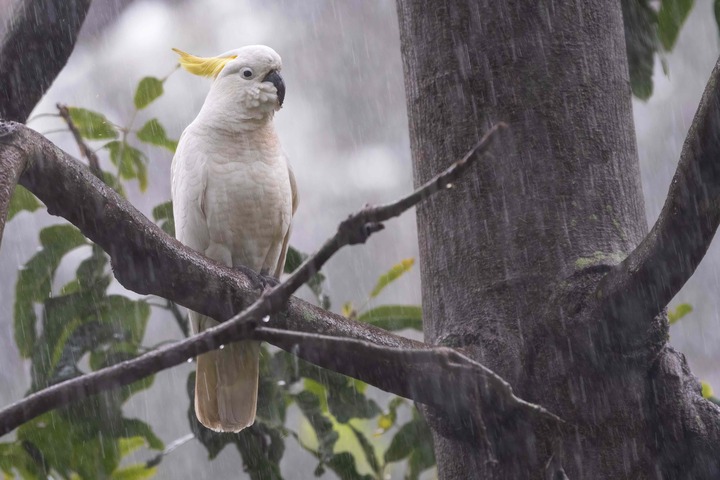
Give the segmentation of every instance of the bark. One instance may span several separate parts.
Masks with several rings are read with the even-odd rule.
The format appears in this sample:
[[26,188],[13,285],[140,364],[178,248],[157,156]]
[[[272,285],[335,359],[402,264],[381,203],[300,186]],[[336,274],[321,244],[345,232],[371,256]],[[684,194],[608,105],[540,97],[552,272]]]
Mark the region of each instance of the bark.
[[[393,203],[366,207],[341,222],[336,233],[287,278],[258,297],[264,281],[249,269],[228,269],[181,245],[153,224],[81,164],[60,150],[37,132],[14,122],[0,122],[0,162],[15,180],[21,171],[20,182],[48,205],[48,211],[71,221],[110,255],[115,276],[125,287],[138,292],[160,295],[223,322],[217,327],[128,361],[48,387],[0,411],[0,436],[43,413],[102,391],[126,385],[232,341],[251,339],[269,342],[319,366],[357,378],[377,387],[431,406],[462,422],[465,427],[482,433],[484,426],[479,410],[508,414],[511,410],[529,421],[555,424],[563,422],[543,408],[517,398],[507,383],[493,372],[454,349],[431,347],[311,306],[291,296],[343,246],[365,242],[369,235],[383,228],[383,223],[439,192],[445,193],[449,184],[460,180],[485,152],[500,126],[493,128],[466,155],[413,192]],[[456,390],[455,402],[447,403],[443,391]],[[0,190],[0,207],[12,192]],[[0,220],[6,213],[0,209]]]
[[73,49],[81,27],[91,4],[91,0],[22,0],[15,5],[7,31],[0,42],[0,119],[24,122],[65,65]]
[[474,178],[417,208],[425,337],[429,343],[461,348],[503,376],[525,398],[548,407],[571,424],[572,428],[546,428],[511,417],[486,416],[490,445],[469,437],[443,414],[426,410],[433,431],[440,478],[588,478],[716,478],[720,472],[711,444],[718,441],[719,409],[699,396],[699,386],[680,355],[666,347],[667,325],[656,298],[652,309],[621,309],[598,288],[606,274],[624,269],[615,266],[639,244],[647,234],[635,142],[620,2],[498,2],[398,0],[398,7],[415,182],[423,183],[442,163],[468,147],[491,122],[504,121],[510,125],[506,140],[473,171]]

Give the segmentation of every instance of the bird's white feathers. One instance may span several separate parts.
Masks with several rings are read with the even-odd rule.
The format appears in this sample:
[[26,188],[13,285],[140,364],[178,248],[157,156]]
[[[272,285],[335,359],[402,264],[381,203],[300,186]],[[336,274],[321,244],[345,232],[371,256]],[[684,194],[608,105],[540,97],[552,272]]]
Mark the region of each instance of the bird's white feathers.
[[[271,71],[281,69],[280,58],[271,48],[260,46],[251,46],[232,51],[236,58],[227,63],[214,82],[199,115],[183,132],[172,165],[172,195],[177,239],[184,244],[227,266],[244,265],[258,272],[278,277],[282,272],[286,255],[291,222],[297,203],[294,178],[271,121],[278,105],[275,86],[261,80]],[[198,357],[196,388],[196,414],[204,425],[215,430],[238,431],[254,422],[257,397],[259,346],[256,342],[239,342]],[[193,332],[197,333],[218,323],[211,319],[190,311]],[[249,79],[242,76],[244,69],[251,69],[254,75]]]

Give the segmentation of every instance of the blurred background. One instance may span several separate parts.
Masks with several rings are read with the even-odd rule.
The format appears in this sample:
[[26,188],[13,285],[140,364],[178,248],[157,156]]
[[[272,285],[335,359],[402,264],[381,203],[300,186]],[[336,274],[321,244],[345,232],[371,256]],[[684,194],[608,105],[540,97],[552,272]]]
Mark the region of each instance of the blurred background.
[[[137,116],[135,127],[156,116],[175,140],[198,113],[211,82],[174,69],[177,61],[172,46],[206,57],[248,44],[268,44],[281,54],[287,93],[283,109],[275,116],[279,135],[293,165],[299,186],[300,202],[291,242],[299,251],[311,252],[333,232],[339,221],[364,204],[388,201],[413,188],[395,1],[387,0],[236,1],[232,0],[95,0],[68,64],[33,114],[56,113],[57,102],[102,112],[116,124],[127,125],[134,111],[132,98],[138,81],[145,76],[168,77],[164,96]],[[663,204],[683,142],[708,77],[718,55],[718,33],[710,0],[698,0],[672,53],[667,55],[668,76],[656,61],[653,96],[646,102],[633,101],[648,224],[653,224]],[[715,366],[720,358],[720,294],[720,242],[715,242],[695,275],[672,303],[690,303],[695,310],[671,328],[671,344],[686,354],[694,373],[720,390],[720,372]],[[7,226],[0,250],[0,402],[4,406],[22,397],[30,386],[29,363],[19,358],[13,339],[12,311],[17,270],[38,250],[38,229],[59,220],[40,211],[21,214]],[[379,275],[401,260],[418,256],[414,213],[407,213],[363,246],[344,250],[328,264],[326,288],[336,310],[346,301],[363,304]],[[127,407],[129,415],[147,420],[166,444],[188,433],[186,381],[189,365],[157,374],[154,388],[135,396]],[[158,478],[239,478],[242,467],[237,451],[229,447],[214,462],[206,462],[207,452],[196,442],[190,442],[160,466]],[[149,158],[149,188],[143,194],[132,181],[127,191],[131,202],[148,216],[155,205],[169,200],[170,153],[158,148],[141,147]],[[376,303],[420,304],[418,267],[383,291]],[[38,117],[28,124],[75,156],[78,148],[60,118]],[[170,316],[159,310],[149,324],[145,344],[150,345],[182,336]],[[290,448],[282,463],[287,478],[311,478],[315,460]],[[56,284],[62,285],[72,276],[78,260],[89,253],[81,250],[62,261]],[[1,21],[8,22],[13,0],[0,0]]]

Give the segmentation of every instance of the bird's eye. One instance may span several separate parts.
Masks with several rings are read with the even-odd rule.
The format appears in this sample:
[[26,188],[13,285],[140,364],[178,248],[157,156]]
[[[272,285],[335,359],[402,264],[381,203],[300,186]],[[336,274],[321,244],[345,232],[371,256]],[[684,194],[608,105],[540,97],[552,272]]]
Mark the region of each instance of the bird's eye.
[[242,76],[248,79],[252,77],[253,77],[254,73],[252,69],[247,67],[242,69]]

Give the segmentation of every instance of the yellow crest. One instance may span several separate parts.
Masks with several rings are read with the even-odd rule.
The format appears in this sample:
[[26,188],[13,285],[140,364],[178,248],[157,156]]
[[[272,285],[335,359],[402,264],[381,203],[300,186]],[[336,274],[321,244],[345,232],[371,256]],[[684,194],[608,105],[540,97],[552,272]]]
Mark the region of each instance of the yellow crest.
[[195,75],[216,78],[228,62],[229,62],[237,57],[236,55],[227,57],[209,57],[205,58],[192,55],[173,47],[173,51],[180,55],[180,65],[189,72]]

